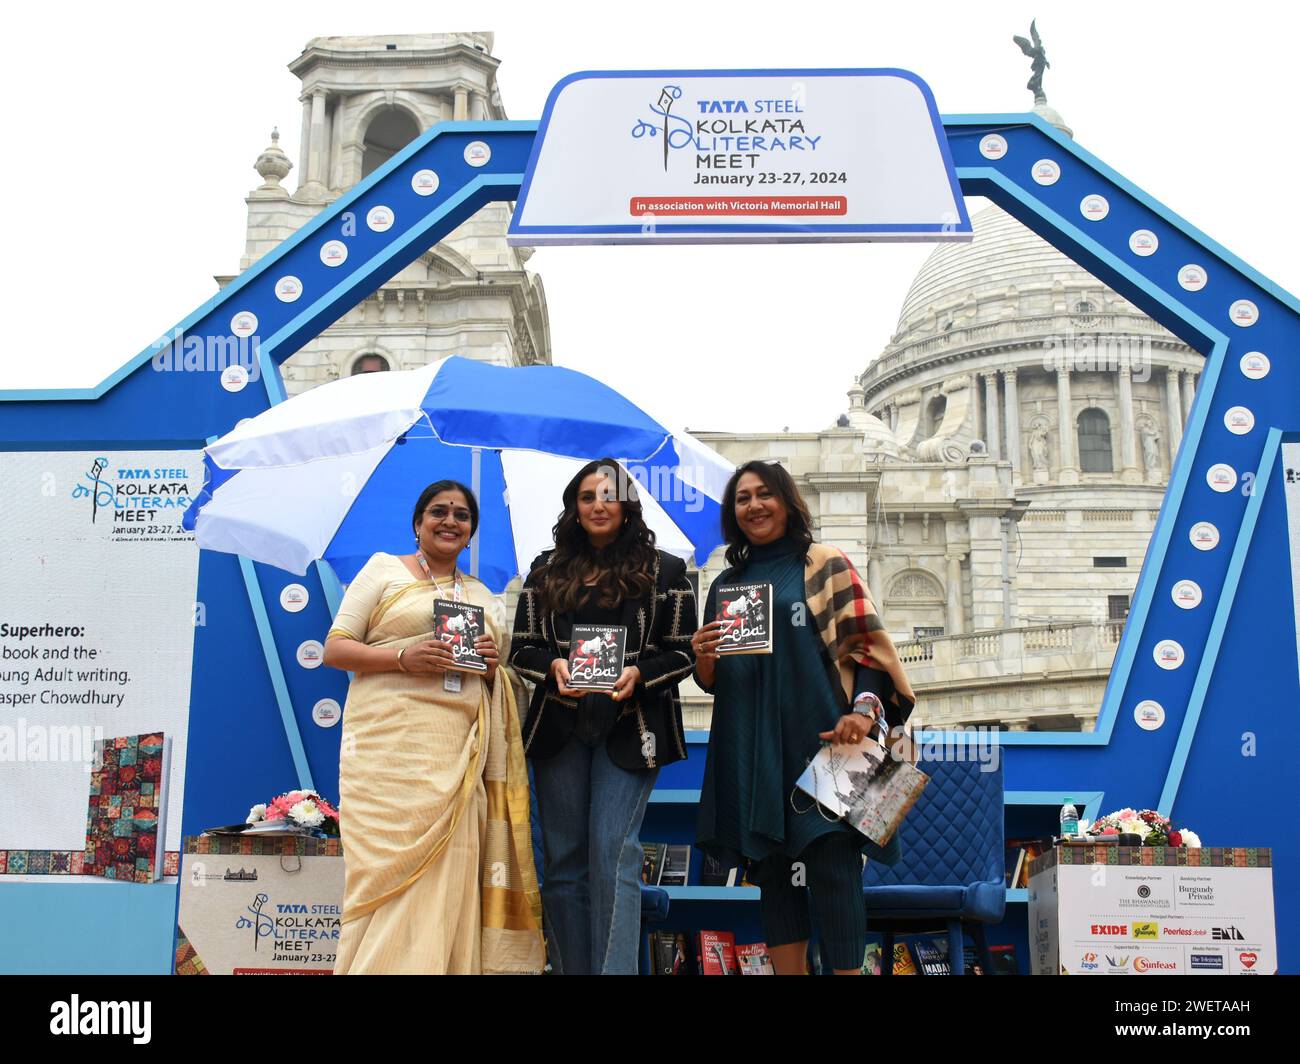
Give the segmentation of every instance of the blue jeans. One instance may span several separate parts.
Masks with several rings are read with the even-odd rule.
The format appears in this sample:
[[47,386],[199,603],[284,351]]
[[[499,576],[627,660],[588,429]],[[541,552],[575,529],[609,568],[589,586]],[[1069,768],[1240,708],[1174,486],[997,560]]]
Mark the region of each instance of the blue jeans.
[[545,855],[541,894],[550,936],[552,965],[559,974],[637,974],[640,940],[640,873],[643,861],[639,832],[658,769],[631,773],[610,761],[603,737],[588,741],[580,728],[555,757],[532,761]]

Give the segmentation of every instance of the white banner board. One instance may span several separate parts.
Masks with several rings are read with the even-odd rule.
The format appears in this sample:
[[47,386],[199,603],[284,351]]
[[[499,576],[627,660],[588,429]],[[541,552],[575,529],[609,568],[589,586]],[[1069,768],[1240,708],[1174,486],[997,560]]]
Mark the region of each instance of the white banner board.
[[[178,956],[178,974],[195,974],[199,969],[209,974],[329,974],[334,967],[339,941],[344,882],[344,862],[341,854],[319,855],[329,844],[306,839],[306,853],[185,853],[182,858],[178,920],[180,934],[187,942],[188,964]],[[274,839],[261,839],[264,850],[274,850]]]
[[1152,975],[1230,975],[1275,974],[1278,968],[1271,867],[1073,864],[1053,865],[1031,877],[1029,884],[1029,924],[1032,974]]
[[651,243],[815,240],[970,240],[971,229],[932,94],[922,79],[904,70],[832,70],[584,72],[560,81],[548,99],[507,239],[513,244]]
[[1295,611],[1297,639],[1297,659],[1300,660],[1300,443],[1283,442],[1281,446],[1291,564],[1291,581],[1292,595]]
[[[0,788],[0,852],[51,856],[84,851],[93,740],[162,731],[172,743],[164,849],[179,850],[199,557],[193,534],[182,530],[179,518],[203,483],[202,455],[199,451],[0,452],[0,543]],[[14,861],[7,871],[14,873],[44,866]]]

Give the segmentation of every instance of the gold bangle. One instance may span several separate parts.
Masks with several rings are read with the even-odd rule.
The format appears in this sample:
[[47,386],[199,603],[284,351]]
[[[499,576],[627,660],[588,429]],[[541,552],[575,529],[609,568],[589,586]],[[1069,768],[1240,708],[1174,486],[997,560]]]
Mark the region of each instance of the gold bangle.
[[398,650],[396,660],[397,665],[400,671],[407,672],[402,662],[402,655],[407,647],[403,647]]

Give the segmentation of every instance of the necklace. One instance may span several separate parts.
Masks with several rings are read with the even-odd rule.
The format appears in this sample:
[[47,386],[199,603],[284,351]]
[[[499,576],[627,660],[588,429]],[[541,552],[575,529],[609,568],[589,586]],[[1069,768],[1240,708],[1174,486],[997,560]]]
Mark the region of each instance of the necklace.
[[[444,594],[445,590],[437,578],[433,575],[421,548],[417,549],[417,559],[424,574],[434,585],[437,593]],[[452,581],[452,598],[458,602],[462,600],[462,587],[457,566],[453,566]]]

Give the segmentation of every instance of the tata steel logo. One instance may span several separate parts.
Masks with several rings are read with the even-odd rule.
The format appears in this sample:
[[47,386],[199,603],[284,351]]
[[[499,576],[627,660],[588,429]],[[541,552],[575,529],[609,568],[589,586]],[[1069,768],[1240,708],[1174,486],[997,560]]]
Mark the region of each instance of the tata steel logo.
[[1095,970],[1100,967],[1095,953],[1088,952],[1082,956],[1080,965],[1081,969],[1088,971]]
[[1128,936],[1128,924],[1093,924],[1091,927],[1091,935],[1096,936]]
[[1150,972],[1169,972],[1178,970],[1176,962],[1156,960],[1138,955],[1134,960],[1133,970],[1137,973],[1142,974]]
[[1141,939],[1154,940],[1159,938],[1159,925],[1154,922],[1133,923],[1132,937],[1135,939]]

